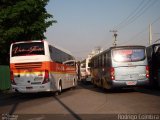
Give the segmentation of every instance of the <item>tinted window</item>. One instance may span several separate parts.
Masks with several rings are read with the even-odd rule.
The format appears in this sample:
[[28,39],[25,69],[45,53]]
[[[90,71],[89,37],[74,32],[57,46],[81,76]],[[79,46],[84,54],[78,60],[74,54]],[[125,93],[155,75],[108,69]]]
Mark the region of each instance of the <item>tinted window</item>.
[[50,54],[52,60],[56,62],[62,63],[69,60],[74,60],[74,57],[63,51],[55,47],[49,46]]
[[75,62],[71,61],[72,62],[66,62],[65,65],[71,66],[75,66]]
[[36,55],[44,55],[44,46],[43,42],[31,42],[29,43],[25,43],[13,44],[12,49],[12,57],[17,56],[21,56]]
[[156,45],[154,48],[154,52],[160,54],[160,45]]
[[139,61],[143,60],[145,57],[145,53],[144,49],[117,49],[112,51],[113,59],[118,62],[126,62]]
[[160,58],[160,45],[156,45],[154,48],[154,52],[155,54],[153,59],[155,59],[153,61],[157,63],[155,64],[159,64]]

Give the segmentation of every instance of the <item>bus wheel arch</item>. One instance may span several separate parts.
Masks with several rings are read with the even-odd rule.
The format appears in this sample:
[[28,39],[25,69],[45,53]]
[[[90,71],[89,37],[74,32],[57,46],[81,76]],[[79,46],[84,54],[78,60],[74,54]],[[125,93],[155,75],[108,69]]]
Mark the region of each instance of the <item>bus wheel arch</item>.
[[103,89],[105,85],[105,78],[102,78],[101,81],[101,85]]
[[105,87],[107,90],[111,90],[112,88],[112,86],[110,82],[108,81],[106,81],[106,83]]

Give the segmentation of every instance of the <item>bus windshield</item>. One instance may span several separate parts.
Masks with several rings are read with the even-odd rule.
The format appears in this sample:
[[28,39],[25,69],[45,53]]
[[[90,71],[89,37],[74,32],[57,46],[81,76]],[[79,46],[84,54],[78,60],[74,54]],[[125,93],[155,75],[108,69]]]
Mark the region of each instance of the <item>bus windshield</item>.
[[42,42],[30,42],[28,43],[23,43],[13,44],[12,49],[12,57],[17,56],[22,56],[37,55],[44,55],[44,43]]
[[140,61],[144,59],[145,59],[145,53],[144,49],[140,48],[135,48],[137,49],[134,48],[132,49],[116,49],[112,51],[113,59],[118,62],[133,62]]

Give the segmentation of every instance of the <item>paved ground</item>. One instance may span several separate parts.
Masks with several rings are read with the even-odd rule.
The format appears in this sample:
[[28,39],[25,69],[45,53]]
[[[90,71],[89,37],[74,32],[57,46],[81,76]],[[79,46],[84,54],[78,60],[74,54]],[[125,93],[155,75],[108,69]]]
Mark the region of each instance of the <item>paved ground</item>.
[[160,118],[160,91],[159,90],[139,88],[131,89],[126,89],[110,91],[104,91],[99,88],[94,88],[91,84],[85,85],[87,84],[80,84],[76,89],[72,90],[65,90],[60,96],[56,96],[51,93],[29,94],[14,94],[10,93],[6,94],[1,94],[0,99],[0,111],[1,115],[8,114],[12,115],[11,118],[14,115],[18,115],[19,118],[26,116],[25,118],[32,116],[37,118],[41,120],[45,119],[46,116],[51,119],[54,117],[69,119],[87,119],[92,118],[97,119],[108,117],[112,117],[118,119],[125,117],[119,115],[136,115],[130,117],[137,117],[137,115],[143,115],[143,114],[147,115],[158,114],[159,116],[152,116]]

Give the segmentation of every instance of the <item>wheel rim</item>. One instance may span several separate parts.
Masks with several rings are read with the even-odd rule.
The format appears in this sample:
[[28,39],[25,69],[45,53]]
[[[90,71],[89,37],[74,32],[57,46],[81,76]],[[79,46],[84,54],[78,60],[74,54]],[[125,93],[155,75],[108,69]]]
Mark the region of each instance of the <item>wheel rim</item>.
[[73,86],[75,86],[75,79],[73,82]]
[[60,83],[59,88],[59,92],[62,92],[62,85]]

